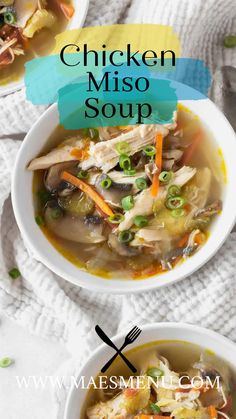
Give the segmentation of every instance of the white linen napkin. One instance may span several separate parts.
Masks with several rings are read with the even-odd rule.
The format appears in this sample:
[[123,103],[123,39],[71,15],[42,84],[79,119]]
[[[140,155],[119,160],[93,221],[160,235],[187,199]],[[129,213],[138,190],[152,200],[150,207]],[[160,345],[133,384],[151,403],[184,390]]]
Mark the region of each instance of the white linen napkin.
[[[159,291],[137,295],[119,296],[101,295],[77,288],[56,276],[34,258],[24,243],[15,221],[10,200],[10,184],[13,164],[21,142],[9,138],[0,139],[0,231],[1,235],[0,254],[0,309],[7,315],[32,332],[65,344],[73,357],[61,370],[61,374],[69,377],[99,343],[94,331],[95,324],[99,324],[110,335],[127,328],[135,323],[139,325],[156,321],[183,321],[208,327],[221,333],[236,341],[236,303],[235,299],[236,287],[235,277],[236,259],[236,233],[232,233],[226,243],[213,259],[198,272],[179,283]],[[173,25],[181,37],[183,56],[204,59],[214,73],[223,64],[236,65],[236,50],[227,50],[221,46],[225,36],[236,32],[236,5],[234,0],[141,0],[124,0],[116,1],[92,0],[87,18],[86,25],[106,24],[127,22],[132,23],[160,23]],[[35,107],[27,102],[24,97],[24,90],[0,99],[0,137],[27,131],[46,107]],[[55,417],[62,418],[67,390],[65,386],[55,391]],[[6,273],[14,266],[18,266],[22,274],[21,278],[14,281]]]

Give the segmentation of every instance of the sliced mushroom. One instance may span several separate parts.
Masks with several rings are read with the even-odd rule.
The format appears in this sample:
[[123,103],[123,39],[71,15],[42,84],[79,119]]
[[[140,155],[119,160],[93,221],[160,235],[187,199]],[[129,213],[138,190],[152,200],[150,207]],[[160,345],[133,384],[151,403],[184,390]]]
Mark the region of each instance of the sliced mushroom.
[[101,185],[102,181],[107,178],[107,176],[103,174],[97,177],[95,185],[96,189],[105,200],[107,202],[116,207],[120,207],[121,205],[121,199],[127,195],[132,189],[132,184],[123,184],[113,183],[108,189],[104,189]]
[[50,167],[47,171],[44,178],[44,183],[47,190],[51,193],[55,193],[58,191],[62,194],[63,194],[63,190],[68,189],[71,193],[71,190],[75,189],[73,186],[66,183],[61,180],[61,174],[64,170],[68,170],[72,173],[75,173],[78,163],[77,161],[72,161],[68,162],[65,162],[56,164]]
[[141,250],[138,248],[133,248],[128,245],[120,243],[116,234],[112,233],[111,235],[110,233],[108,240],[108,244],[112,250],[113,250],[117,253],[122,256],[131,257],[140,254]]
[[219,213],[222,209],[222,202],[221,200],[217,200],[210,205],[205,208],[204,208],[197,210],[194,216],[194,218],[197,218],[199,216],[210,217],[214,215]]
[[73,216],[67,213],[57,215],[55,211],[55,206],[47,206],[46,211],[45,209],[44,217],[47,228],[51,231],[57,236],[70,241],[74,242],[87,244],[96,243],[100,243],[106,240],[103,234],[103,224],[95,225],[85,224],[83,217]]

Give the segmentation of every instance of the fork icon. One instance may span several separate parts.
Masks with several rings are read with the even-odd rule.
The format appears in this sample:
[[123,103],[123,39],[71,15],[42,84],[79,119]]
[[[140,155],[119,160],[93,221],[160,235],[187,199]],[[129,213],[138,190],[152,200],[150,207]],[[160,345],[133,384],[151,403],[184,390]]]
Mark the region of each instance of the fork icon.
[[138,371],[122,353],[122,350],[127,346],[134,342],[138,337],[141,333],[141,329],[140,329],[136,326],[129,332],[125,338],[124,342],[120,349],[119,350],[116,346],[97,324],[95,328],[96,331],[99,336],[105,343],[111,347],[116,350],[116,354],[107,362],[101,370],[103,374],[110,366],[119,355],[131,370],[134,374]]

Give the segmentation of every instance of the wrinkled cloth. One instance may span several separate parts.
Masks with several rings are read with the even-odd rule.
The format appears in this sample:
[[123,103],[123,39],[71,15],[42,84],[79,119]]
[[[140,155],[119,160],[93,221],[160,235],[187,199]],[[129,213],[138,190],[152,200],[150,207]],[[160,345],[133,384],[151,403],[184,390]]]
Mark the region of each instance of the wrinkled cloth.
[[[0,231],[1,235],[0,258],[0,309],[9,317],[25,327],[31,332],[65,344],[72,356],[58,373],[70,377],[100,342],[93,329],[97,323],[111,336],[135,324],[142,325],[148,322],[165,321],[184,321],[213,329],[236,341],[236,283],[235,279],[236,265],[236,233],[232,233],[225,244],[215,257],[196,273],[181,282],[160,290],[137,295],[113,296],[84,290],[68,283],[54,274],[34,258],[24,241],[15,222],[10,197],[12,168],[21,143],[12,139],[10,135],[26,132],[44,111],[45,107],[35,107],[25,100],[24,90],[0,99],[0,136],[9,136],[0,140]],[[90,6],[86,22],[86,26],[119,23],[156,23],[173,25],[181,40],[182,56],[204,59],[214,74],[223,65],[236,66],[236,50],[223,48],[222,43],[225,36],[236,32],[236,5],[234,0],[113,0],[109,2],[102,0],[92,0]],[[62,419],[67,388],[65,384],[62,388],[55,391],[55,418]],[[6,274],[13,266],[19,266],[22,277],[14,281]]]

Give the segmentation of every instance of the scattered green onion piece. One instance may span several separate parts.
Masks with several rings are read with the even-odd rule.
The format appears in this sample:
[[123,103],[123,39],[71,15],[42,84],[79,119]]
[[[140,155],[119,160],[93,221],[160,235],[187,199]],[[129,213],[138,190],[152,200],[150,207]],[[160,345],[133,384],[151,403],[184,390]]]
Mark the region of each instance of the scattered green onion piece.
[[45,224],[43,217],[41,215],[37,215],[35,218],[35,220],[38,226],[44,226]]
[[121,169],[126,170],[130,170],[131,168],[131,161],[128,155],[124,154],[122,154],[119,159],[119,164],[121,168]]
[[179,196],[171,196],[169,197],[168,197],[165,203],[165,204],[167,208],[172,210],[181,208],[185,205],[186,201],[183,197]]
[[153,378],[158,378],[163,376],[164,374],[164,373],[161,369],[154,367],[147,370],[147,375]]
[[50,214],[52,219],[56,219],[60,218],[63,214],[63,212],[61,208],[57,207],[51,209],[51,213]]
[[150,409],[151,409],[153,413],[160,413],[161,411],[160,407],[156,404],[154,403],[150,403]]
[[112,183],[111,177],[110,179],[108,176],[106,178],[102,180],[100,184],[103,189],[109,189],[111,187]]
[[177,218],[179,218],[186,215],[186,211],[182,208],[177,208],[179,209],[175,209],[171,211],[171,213],[172,217]]
[[37,194],[40,201],[42,205],[45,205],[47,201],[48,201],[50,197],[50,193],[47,191],[43,189],[41,190],[39,190]]
[[173,174],[171,171],[162,171],[159,175],[159,179],[161,183],[165,183],[163,184],[169,183],[172,178]]
[[121,201],[122,208],[127,211],[132,209],[134,206],[134,199],[132,195],[127,195],[129,196],[124,197]]
[[227,36],[224,40],[224,46],[227,48],[231,48],[236,47],[236,35],[231,35]]
[[179,187],[176,185],[171,185],[168,189],[168,196],[179,196],[181,194],[181,190],[180,187]]
[[146,155],[151,157],[155,155],[156,154],[156,150],[155,146],[147,145],[149,146],[146,146],[143,150]]
[[0,368],[6,368],[13,364],[13,360],[11,358],[7,357],[0,359]]
[[21,275],[20,271],[16,268],[11,269],[8,273],[9,275],[12,279],[16,279],[21,276]]
[[125,142],[122,142],[118,143],[115,147],[117,152],[120,154],[127,154],[129,151],[130,150],[129,143],[124,141]]
[[133,234],[132,232],[128,230],[123,230],[125,231],[120,232],[118,238],[118,240],[122,243],[128,243],[133,240],[134,236],[134,232]]
[[140,190],[143,190],[147,188],[148,187],[146,179],[141,177],[141,178],[136,179],[135,183],[137,188]]
[[124,216],[121,214],[117,213],[113,215],[108,218],[108,221],[113,224],[117,224],[121,223],[124,219]]
[[78,172],[77,177],[80,179],[87,179],[88,177],[88,172],[84,170],[82,170]]
[[142,228],[146,226],[147,226],[148,222],[148,221],[147,217],[141,215],[137,215],[136,217],[135,215],[134,221],[133,219],[135,225],[140,228]]
[[12,11],[8,11],[4,13],[4,22],[7,24],[11,25],[15,23],[16,21],[16,13],[15,13]]
[[99,133],[98,129],[94,128],[90,128],[89,131],[89,135],[91,139],[91,140],[96,141],[99,139]]
[[128,176],[134,176],[136,174],[136,170],[135,169],[132,169],[128,170],[124,170],[124,174]]

